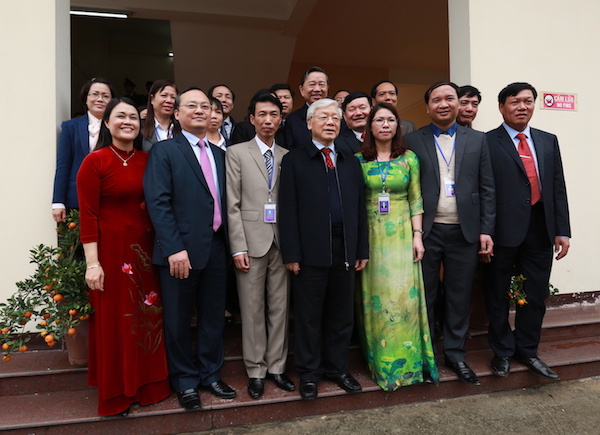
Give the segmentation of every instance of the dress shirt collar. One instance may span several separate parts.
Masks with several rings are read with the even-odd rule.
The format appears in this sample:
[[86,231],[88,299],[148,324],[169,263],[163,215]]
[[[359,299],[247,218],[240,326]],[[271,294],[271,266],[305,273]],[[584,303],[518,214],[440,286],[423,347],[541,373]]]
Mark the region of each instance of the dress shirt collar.
[[182,134],[188,141],[191,145],[197,145],[200,140],[204,140],[204,142],[208,144],[208,140],[207,140],[206,136],[205,136],[201,138],[187,131],[183,130],[182,129]]
[[101,119],[96,118],[94,115],[92,115],[90,111],[87,112],[88,116],[88,124],[99,124],[101,123]]
[[432,122],[430,125],[434,135],[438,138],[442,132],[446,132],[450,137],[454,136],[457,130],[457,125],[456,121],[453,125],[446,130],[443,130],[434,124]]
[[504,122],[503,122],[502,126],[503,126],[509,135],[512,140],[517,142],[518,144],[519,139],[516,138],[516,135],[522,133],[526,135],[528,141],[532,141],[531,140],[530,126],[528,124],[526,127],[523,131],[518,131],[515,129],[511,127]]
[[261,154],[263,155],[265,154],[267,150],[271,150],[273,154],[274,152],[275,142],[273,142],[273,146],[270,147],[265,143],[261,140],[260,140],[258,136],[256,134],[255,138],[254,138],[259,147]]
[[351,130],[359,141],[364,143],[363,132],[355,131],[356,130]]

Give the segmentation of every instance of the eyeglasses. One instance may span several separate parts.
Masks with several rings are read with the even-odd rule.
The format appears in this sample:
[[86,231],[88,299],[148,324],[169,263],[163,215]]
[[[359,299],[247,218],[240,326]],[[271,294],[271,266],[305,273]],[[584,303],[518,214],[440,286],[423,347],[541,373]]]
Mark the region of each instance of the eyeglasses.
[[341,120],[341,118],[335,115],[321,115],[314,118],[320,122],[326,122],[330,119],[335,123],[339,123]]
[[384,125],[387,121],[388,125],[395,125],[397,122],[396,118],[390,117],[392,118],[385,118],[379,117],[373,119],[373,123],[377,124],[378,125]]
[[98,92],[94,92],[92,93],[88,93],[88,98],[92,98],[92,99],[96,100],[99,98],[101,98],[103,100],[109,100],[111,99],[111,95],[110,94],[102,93],[102,94]]
[[203,104],[190,102],[182,106],[190,110],[195,110],[199,108],[203,111],[208,111],[212,110],[210,104],[206,103],[201,103]]

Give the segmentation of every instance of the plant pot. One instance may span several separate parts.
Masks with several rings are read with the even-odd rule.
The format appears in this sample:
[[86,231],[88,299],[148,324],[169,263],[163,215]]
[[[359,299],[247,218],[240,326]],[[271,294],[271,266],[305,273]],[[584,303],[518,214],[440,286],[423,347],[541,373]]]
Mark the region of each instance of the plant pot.
[[83,367],[87,366],[88,362],[88,319],[80,322],[76,329],[77,331],[74,335],[65,335],[65,342],[68,355],[69,363],[74,366]]

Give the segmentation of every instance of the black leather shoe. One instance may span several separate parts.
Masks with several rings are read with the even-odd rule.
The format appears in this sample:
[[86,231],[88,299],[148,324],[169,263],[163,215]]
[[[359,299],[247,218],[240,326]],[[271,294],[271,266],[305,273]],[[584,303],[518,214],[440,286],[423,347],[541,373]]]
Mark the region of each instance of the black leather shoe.
[[294,384],[290,378],[284,374],[272,374],[274,375],[270,375],[273,379],[278,388],[279,388],[285,391],[293,391],[295,390],[295,386]]
[[521,363],[527,367],[536,374],[545,378],[552,380],[558,380],[560,379],[559,375],[549,368],[548,365],[536,357],[524,358],[517,357],[516,360]]
[[236,397],[236,392],[229,386],[221,380],[217,380],[219,381],[214,382],[206,387],[212,394],[220,398],[225,399],[232,399]]
[[362,387],[358,382],[350,373],[344,373],[340,375],[326,376],[326,378],[334,382],[341,388],[347,392],[354,393],[362,391]]
[[469,383],[473,385],[480,385],[480,382],[474,372],[469,367],[466,362],[450,362],[446,361],[445,365],[457,374],[458,378],[463,381]]
[[248,386],[248,392],[250,396],[254,399],[257,399],[261,397],[264,391],[264,379],[262,378],[250,378]]
[[510,372],[510,359],[507,357],[501,357],[495,355],[492,359],[490,365],[493,374],[497,376],[504,377],[508,376]]
[[197,390],[192,388],[193,389],[188,389],[177,393],[178,398],[180,405],[184,408],[188,410],[196,410],[201,408],[201,404],[199,395]]
[[312,400],[316,398],[318,394],[317,386],[317,382],[305,381],[301,381],[299,390],[301,395],[302,399],[307,400]]

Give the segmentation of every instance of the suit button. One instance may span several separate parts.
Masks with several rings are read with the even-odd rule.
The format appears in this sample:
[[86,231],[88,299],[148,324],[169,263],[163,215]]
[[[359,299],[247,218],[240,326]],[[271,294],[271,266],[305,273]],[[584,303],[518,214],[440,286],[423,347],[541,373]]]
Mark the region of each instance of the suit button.
[[527,204],[530,204],[530,200],[528,198],[526,201]]

